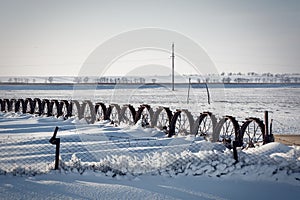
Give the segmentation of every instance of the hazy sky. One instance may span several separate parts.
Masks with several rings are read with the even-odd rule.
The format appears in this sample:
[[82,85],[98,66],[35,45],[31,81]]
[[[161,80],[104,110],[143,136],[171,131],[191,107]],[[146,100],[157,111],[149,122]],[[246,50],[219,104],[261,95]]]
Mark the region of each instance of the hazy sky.
[[[146,27],[154,27],[176,31],[191,38],[204,48],[215,63],[219,72],[246,72],[253,71],[257,72],[290,73],[300,72],[300,0],[162,0],[109,0],[105,1],[47,0],[42,1],[38,0],[0,0],[0,75],[77,75],[83,63],[96,47],[110,38],[123,32]],[[169,55],[161,54],[153,64],[161,64],[158,59],[169,59]],[[149,63],[140,61],[139,65],[149,65]],[[119,65],[126,70],[126,65]],[[132,54],[130,60],[135,59]]]

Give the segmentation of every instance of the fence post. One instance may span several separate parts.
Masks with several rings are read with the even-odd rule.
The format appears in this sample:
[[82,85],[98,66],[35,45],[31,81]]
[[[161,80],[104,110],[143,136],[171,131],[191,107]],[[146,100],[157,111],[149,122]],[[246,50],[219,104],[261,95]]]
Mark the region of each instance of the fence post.
[[268,115],[268,111],[265,111],[264,115],[265,127],[265,133],[264,144],[265,144],[269,143],[269,122]]
[[56,138],[57,132],[59,128],[57,126],[54,131],[53,135],[50,139],[49,142],[54,145],[56,145],[55,161],[55,170],[58,170],[59,163],[59,159],[60,143],[60,138]]
[[274,142],[274,137],[272,129],[273,123],[273,119],[271,119],[270,124],[269,135],[269,139],[268,137],[269,141],[270,142]]
[[233,143],[233,157],[236,162],[234,163],[238,163],[238,158],[237,147],[239,144],[239,142],[237,141],[233,141],[232,145]]

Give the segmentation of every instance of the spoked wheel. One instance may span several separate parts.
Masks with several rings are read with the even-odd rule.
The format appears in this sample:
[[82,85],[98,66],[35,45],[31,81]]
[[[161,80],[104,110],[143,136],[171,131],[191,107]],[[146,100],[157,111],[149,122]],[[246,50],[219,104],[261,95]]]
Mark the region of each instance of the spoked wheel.
[[120,110],[121,112],[121,110],[119,105],[117,104],[112,104],[110,105],[109,106],[107,112],[107,117],[111,122],[111,124],[120,124],[121,118]]
[[42,102],[42,106],[41,107],[42,111],[42,115],[47,116],[47,117],[50,116],[50,101],[47,99],[43,99]]
[[26,98],[24,104],[24,109],[25,113],[28,113],[33,114],[34,110],[33,105],[33,100],[30,98]]
[[10,108],[10,100],[8,99],[3,99],[3,112],[9,112]]
[[67,100],[61,100],[59,103],[59,116],[61,116],[65,119],[66,119],[70,116],[70,112],[69,103]]
[[194,134],[197,136],[199,136],[203,137],[208,141],[213,141],[213,135],[217,124],[217,120],[215,116],[210,112],[203,112],[205,113],[201,113],[199,117],[197,119],[194,124],[193,133]]
[[180,135],[184,136],[192,133],[192,127],[194,123],[194,121],[193,117],[189,111],[185,110],[177,110],[172,119],[170,127],[169,137],[171,137],[174,135]]
[[219,122],[216,128],[215,132],[213,136],[213,142],[223,142],[225,145],[226,146],[231,148],[231,144],[234,140],[235,141],[239,142],[240,140],[239,133],[240,129],[239,125],[237,121],[234,117],[230,116],[224,116]]
[[91,101],[90,101],[87,100],[83,102],[82,107],[81,114],[88,124],[92,124],[94,123],[96,118],[95,113],[94,106]]
[[24,106],[24,100],[22,99],[18,99],[18,101],[16,103],[16,112],[19,113],[25,113],[25,112],[24,109],[25,111]]
[[152,122],[154,115],[152,108],[148,105],[145,104],[140,106],[136,115],[135,122],[136,124],[139,120],[143,120],[141,122],[142,127],[153,127],[153,123]]
[[10,99],[9,103],[9,107],[8,111],[11,112],[16,112],[16,102],[18,102],[14,99]]
[[41,115],[42,113],[42,102],[39,98],[35,98],[33,101],[33,106],[34,114]]
[[51,100],[49,110],[50,116],[58,117],[59,111],[58,112],[59,107],[59,103],[58,100]]
[[76,100],[72,100],[70,103],[70,108],[71,112],[70,114],[71,116],[78,117],[80,120],[83,116],[80,115],[80,109],[81,107],[78,101]]
[[263,122],[263,121],[258,118],[248,118],[244,124],[242,125],[241,129],[242,147],[245,148],[252,148],[257,147],[263,145],[264,141],[265,133],[265,126]]
[[167,133],[169,133],[170,123],[172,119],[172,113],[170,109],[166,107],[159,107],[155,112],[152,123],[153,124],[152,126],[157,128],[161,130],[163,130]]
[[135,124],[135,120],[136,112],[133,106],[131,105],[124,105],[121,110],[120,112],[121,116],[121,122],[125,123],[126,124],[131,125]]
[[95,107],[96,121],[100,121],[107,120],[106,115],[107,110],[105,104],[103,103],[96,103]]
[[4,110],[3,105],[3,101],[4,100],[0,99],[0,111],[3,112]]

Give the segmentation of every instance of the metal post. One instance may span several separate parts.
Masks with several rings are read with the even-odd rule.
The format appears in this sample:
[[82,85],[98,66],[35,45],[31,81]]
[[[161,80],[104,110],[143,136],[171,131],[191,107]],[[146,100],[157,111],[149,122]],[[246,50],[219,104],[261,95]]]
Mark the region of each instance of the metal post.
[[233,141],[232,146],[233,144],[233,157],[236,162],[237,164],[238,162],[238,155],[237,151],[238,141]]
[[264,144],[268,143],[269,141],[269,124],[268,115],[268,111],[265,111],[264,115],[265,127],[265,133]]
[[174,91],[174,57],[175,59],[174,50],[174,43],[172,43],[172,57],[171,55],[172,59],[172,91]]
[[208,87],[207,82],[205,84],[208,98],[208,104],[210,104],[210,95]]
[[58,129],[58,127],[56,127],[54,131],[53,136],[50,138],[49,142],[54,145],[56,145],[55,160],[55,170],[58,170],[59,166],[59,159],[60,143],[60,138],[56,138],[57,133]]
[[55,170],[58,170],[59,168],[59,160],[60,146],[60,138],[57,138],[56,141],[56,146],[55,161]]
[[271,119],[269,133],[269,139],[268,137],[269,141],[270,142],[274,142],[275,140],[274,141],[274,136],[272,130],[273,123],[273,119]]

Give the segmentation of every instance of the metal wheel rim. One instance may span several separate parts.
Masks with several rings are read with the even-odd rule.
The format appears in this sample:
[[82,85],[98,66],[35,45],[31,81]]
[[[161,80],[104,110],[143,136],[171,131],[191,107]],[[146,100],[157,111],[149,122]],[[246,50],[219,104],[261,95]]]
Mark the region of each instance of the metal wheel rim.
[[198,131],[199,132],[197,132],[199,136],[203,136],[205,138],[209,140],[212,138],[213,132],[214,131],[213,122],[210,116],[208,115],[206,115],[201,121],[199,124]]
[[35,104],[34,113],[37,113],[38,115],[39,111],[39,105],[37,101]]
[[182,112],[178,115],[177,121],[176,119],[175,130],[175,134],[178,135],[186,135],[190,133],[190,126],[188,118],[186,114]]
[[151,118],[150,113],[147,108],[144,108],[141,114],[142,124],[143,127],[149,126],[151,123]]
[[103,121],[104,119],[104,112],[101,106],[100,105],[96,112],[96,117],[97,121]]
[[30,102],[27,102],[26,109],[26,113],[29,113],[31,110]]
[[88,122],[90,122],[92,118],[91,110],[89,106],[87,104],[84,109],[84,116],[83,114],[84,119]]
[[23,105],[21,101],[19,104],[18,112],[17,110],[18,113],[23,113]]
[[123,117],[122,123],[123,121],[123,123],[131,125],[134,124],[134,116],[132,114],[131,109],[130,111],[129,107],[125,107],[127,108],[125,109],[122,117]]
[[156,126],[160,129],[168,128],[169,126],[169,118],[166,110],[163,109],[159,114],[158,117]]
[[223,141],[221,142],[227,141],[232,142],[230,141],[235,141],[235,128],[233,124],[230,119],[229,121],[228,118],[223,124],[220,131],[219,141]]
[[118,123],[119,122],[118,117],[119,119],[119,114],[116,107],[114,107],[116,106],[112,107],[110,115],[110,120],[114,123]]
[[66,115],[67,117],[68,112],[67,105],[64,103],[63,102],[61,113],[63,114],[61,115],[65,117]]
[[75,103],[73,103],[72,108],[72,116],[76,116],[75,117],[77,116],[78,118],[78,112],[79,114],[78,109]]
[[52,107],[52,114],[53,116],[57,116],[58,114],[58,110],[56,104],[54,103]]
[[14,112],[15,112],[16,107],[15,104],[17,102],[13,101],[11,103],[11,111]]
[[46,102],[44,105],[43,112],[45,115],[48,115],[48,106]]
[[263,134],[259,126],[255,121],[251,121],[247,126],[248,127],[244,130],[243,141],[244,147],[250,148],[259,146],[263,144]]

